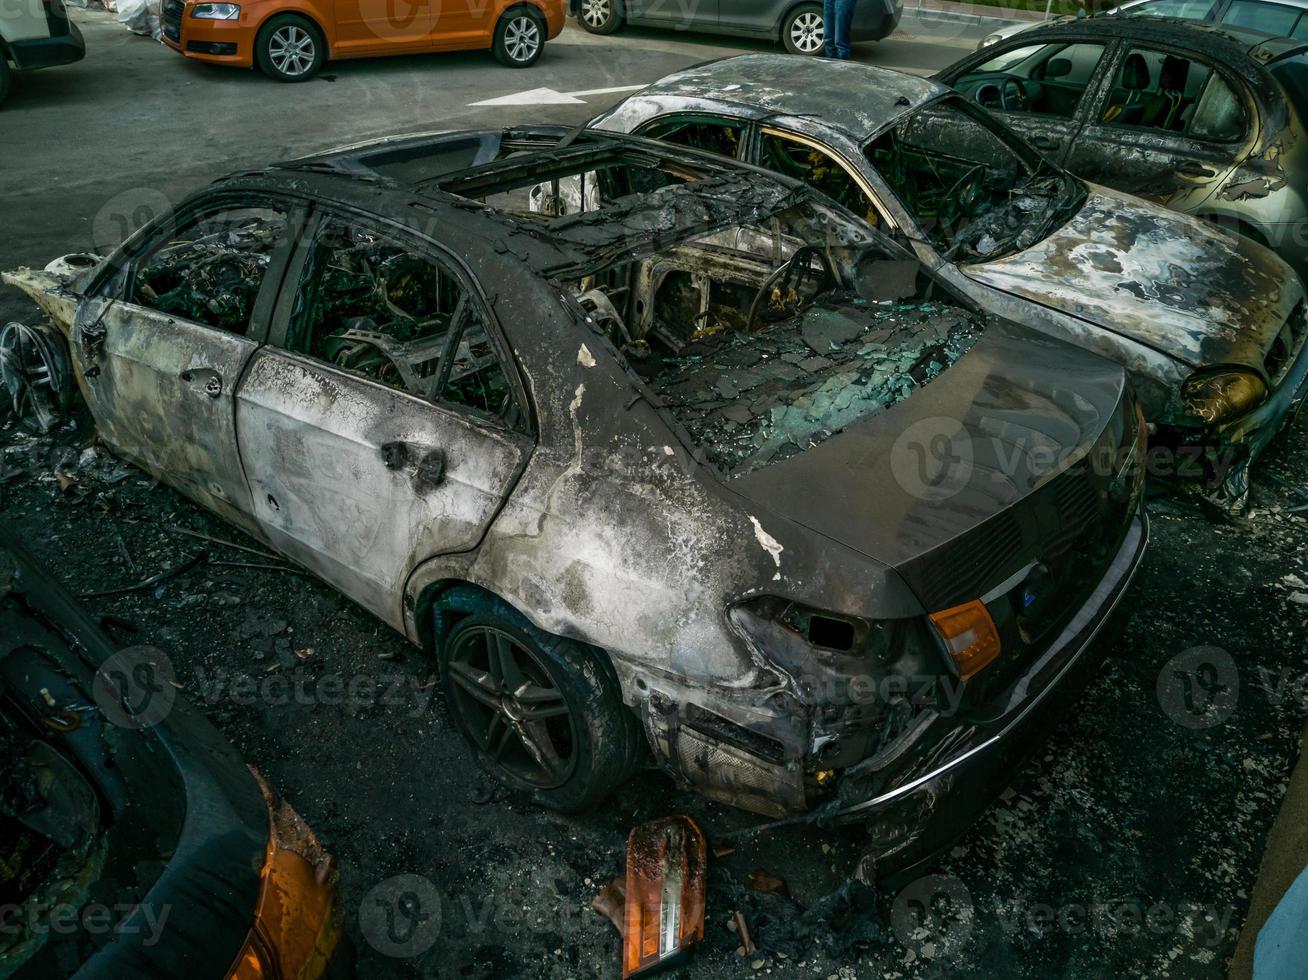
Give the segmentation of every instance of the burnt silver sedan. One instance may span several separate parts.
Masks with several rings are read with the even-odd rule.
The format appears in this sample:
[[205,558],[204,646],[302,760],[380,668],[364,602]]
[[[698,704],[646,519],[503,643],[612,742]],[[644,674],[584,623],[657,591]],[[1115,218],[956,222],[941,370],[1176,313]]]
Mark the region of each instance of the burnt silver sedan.
[[748,55],[694,67],[649,86],[594,120],[595,129],[637,133],[734,157],[813,184],[916,254],[951,289],[993,312],[1114,359],[1127,368],[1151,422],[1158,426],[1150,465],[1151,475],[1201,477],[1224,500],[1238,504],[1246,497],[1249,465],[1294,415],[1308,392],[1308,330],[1303,283],[1287,264],[1264,246],[1225,234],[1204,222],[1075,177],[1051,163],[984,109],[936,82],[858,64],[805,61],[770,55]]
[[1109,648],[1102,635],[1144,551],[1142,420],[1119,365],[991,315],[951,292],[907,251],[801,183],[658,142],[598,133],[461,133],[371,145],[218,182],[102,260],[75,259],[5,277],[34,296],[67,336],[79,385],[107,445],[319,575],[438,657],[451,718],[492,773],[547,805],[569,811],[591,806],[631,773],[648,749],[669,773],[714,798],[774,817],[874,820],[879,850],[902,863],[924,856],[967,825],[1074,700]]

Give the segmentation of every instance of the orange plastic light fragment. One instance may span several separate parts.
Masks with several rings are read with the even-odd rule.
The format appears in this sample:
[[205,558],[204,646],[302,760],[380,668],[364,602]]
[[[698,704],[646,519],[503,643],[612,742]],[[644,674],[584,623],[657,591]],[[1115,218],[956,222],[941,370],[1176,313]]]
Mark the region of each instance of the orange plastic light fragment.
[[676,816],[646,823],[633,829],[628,839],[623,941],[623,978],[630,977],[664,963],[703,939],[706,898],[707,845],[703,833],[690,817]]
[[965,604],[932,614],[930,618],[956,665],[962,679],[967,679],[977,674],[999,656],[1001,644],[995,625],[985,605],[978,599]]

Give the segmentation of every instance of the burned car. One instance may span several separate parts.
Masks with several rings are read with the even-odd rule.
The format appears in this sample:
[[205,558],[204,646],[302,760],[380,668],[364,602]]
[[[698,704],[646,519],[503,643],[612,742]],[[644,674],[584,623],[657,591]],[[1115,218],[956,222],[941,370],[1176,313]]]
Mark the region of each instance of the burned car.
[[384,142],[222,180],[81,273],[9,272],[67,334],[81,389],[107,445],[330,582],[437,657],[450,716],[490,772],[548,806],[572,812],[593,805],[634,770],[648,749],[667,772],[709,796],[765,815],[877,820],[885,854],[927,851],[966,825],[1076,695],[1108,647],[1093,641],[1120,600],[1147,543],[1141,502],[1144,423],[1119,365],[989,314],[952,294],[906,250],[802,183],[659,142],[604,133],[519,130],[457,134]]
[[243,980],[273,977],[312,979],[353,975],[333,862],[301,819],[178,692],[167,657],[154,647],[118,648],[80,605],[10,535],[0,528],[0,975],[9,978],[177,978]]
[[948,287],[992,312],[1114,359],[1127,369],[1164,453],[1150,453],[1150,475],[1201,477],[1225,500],[1244,500],[1249,466],[1302,403],[1308,371],[1304,287],[1292,269],[1266,248],[1240,241],[1203,222],[1078,179],[1043,157],[990,113],[938,83],[874,67],[750,55],[694,67],[655,83],[595,119],[594,128],[635,133],[722,153],[809,182],[915,253]]
[[1303,78],[1308,60],[1308,41],[1274,36],[1228,24],[1217,25],[1153,16],[1123,14],[1065,23],[1025,32],[943,70],[937,78],[993,111],[1052,161],[1078,176],[1203,219],[1273,249],[1302,274],[1308,271],[1308,137],[1303,127]]

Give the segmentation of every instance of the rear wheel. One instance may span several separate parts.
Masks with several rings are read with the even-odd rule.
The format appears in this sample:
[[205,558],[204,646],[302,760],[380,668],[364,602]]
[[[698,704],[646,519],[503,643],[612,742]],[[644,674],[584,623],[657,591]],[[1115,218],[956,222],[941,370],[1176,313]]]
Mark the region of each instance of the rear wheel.
[[504,13],[496,27],[492,49],[496,59],[506,66],[517,68],[530,67],[540,58],[545,42],[545,26],[538,14],[527,8],[515,8]]
[[823,8],[818,4],[811,3],[800,5],[791,10],[783,20],[782,31],[782,40],[788,53],[812,56],[823,54],[825,43]]
[[447,705],[452,719],[489,773],[508,786],[529,792],[541,805],[565,812],[577,812],[594,806],[631,774],[640,755],[642,734],[631,712],[623,704],[615,677],[591,650],[575,642],[545,634],[526,623],[478,614],[461,621],[451,632],[442,650],[442,673]]
[[286,82],[301,82],[311,79],[321,70],[326,58],[326,43],[317,27],[302,17],[287,14],[271,17],[259,32],[255,44],[255,55],[258,66],[269,77]]
[[617,31],[623,22],[623,11],[621,7],[621,0],[583,0],[578,18],[584,30],[597,35],[610,35]]

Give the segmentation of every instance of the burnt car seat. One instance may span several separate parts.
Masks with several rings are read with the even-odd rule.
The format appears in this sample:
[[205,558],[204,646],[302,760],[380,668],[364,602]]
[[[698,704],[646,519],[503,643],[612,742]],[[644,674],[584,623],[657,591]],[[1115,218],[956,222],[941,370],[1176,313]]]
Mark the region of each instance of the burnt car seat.
[[1119,91],[1125,93],[1121,100],[1109,108],[1103,118],[1104,123],[1122,125],[1139,125],[1144,115],[1143,94],[1150,88],[1151,75],[1147,60],[1138,52],[1133,52],[1127,58],[1124,64],[1119,82]]
[[1178,131],[1183,128],[1182,110],[1185,104],[1185,94],[1191,66],[1189,59],[1168,55],[1164,60],[1159,79],[1159,90],[1146,99],[1142,125],[1169,131]]

